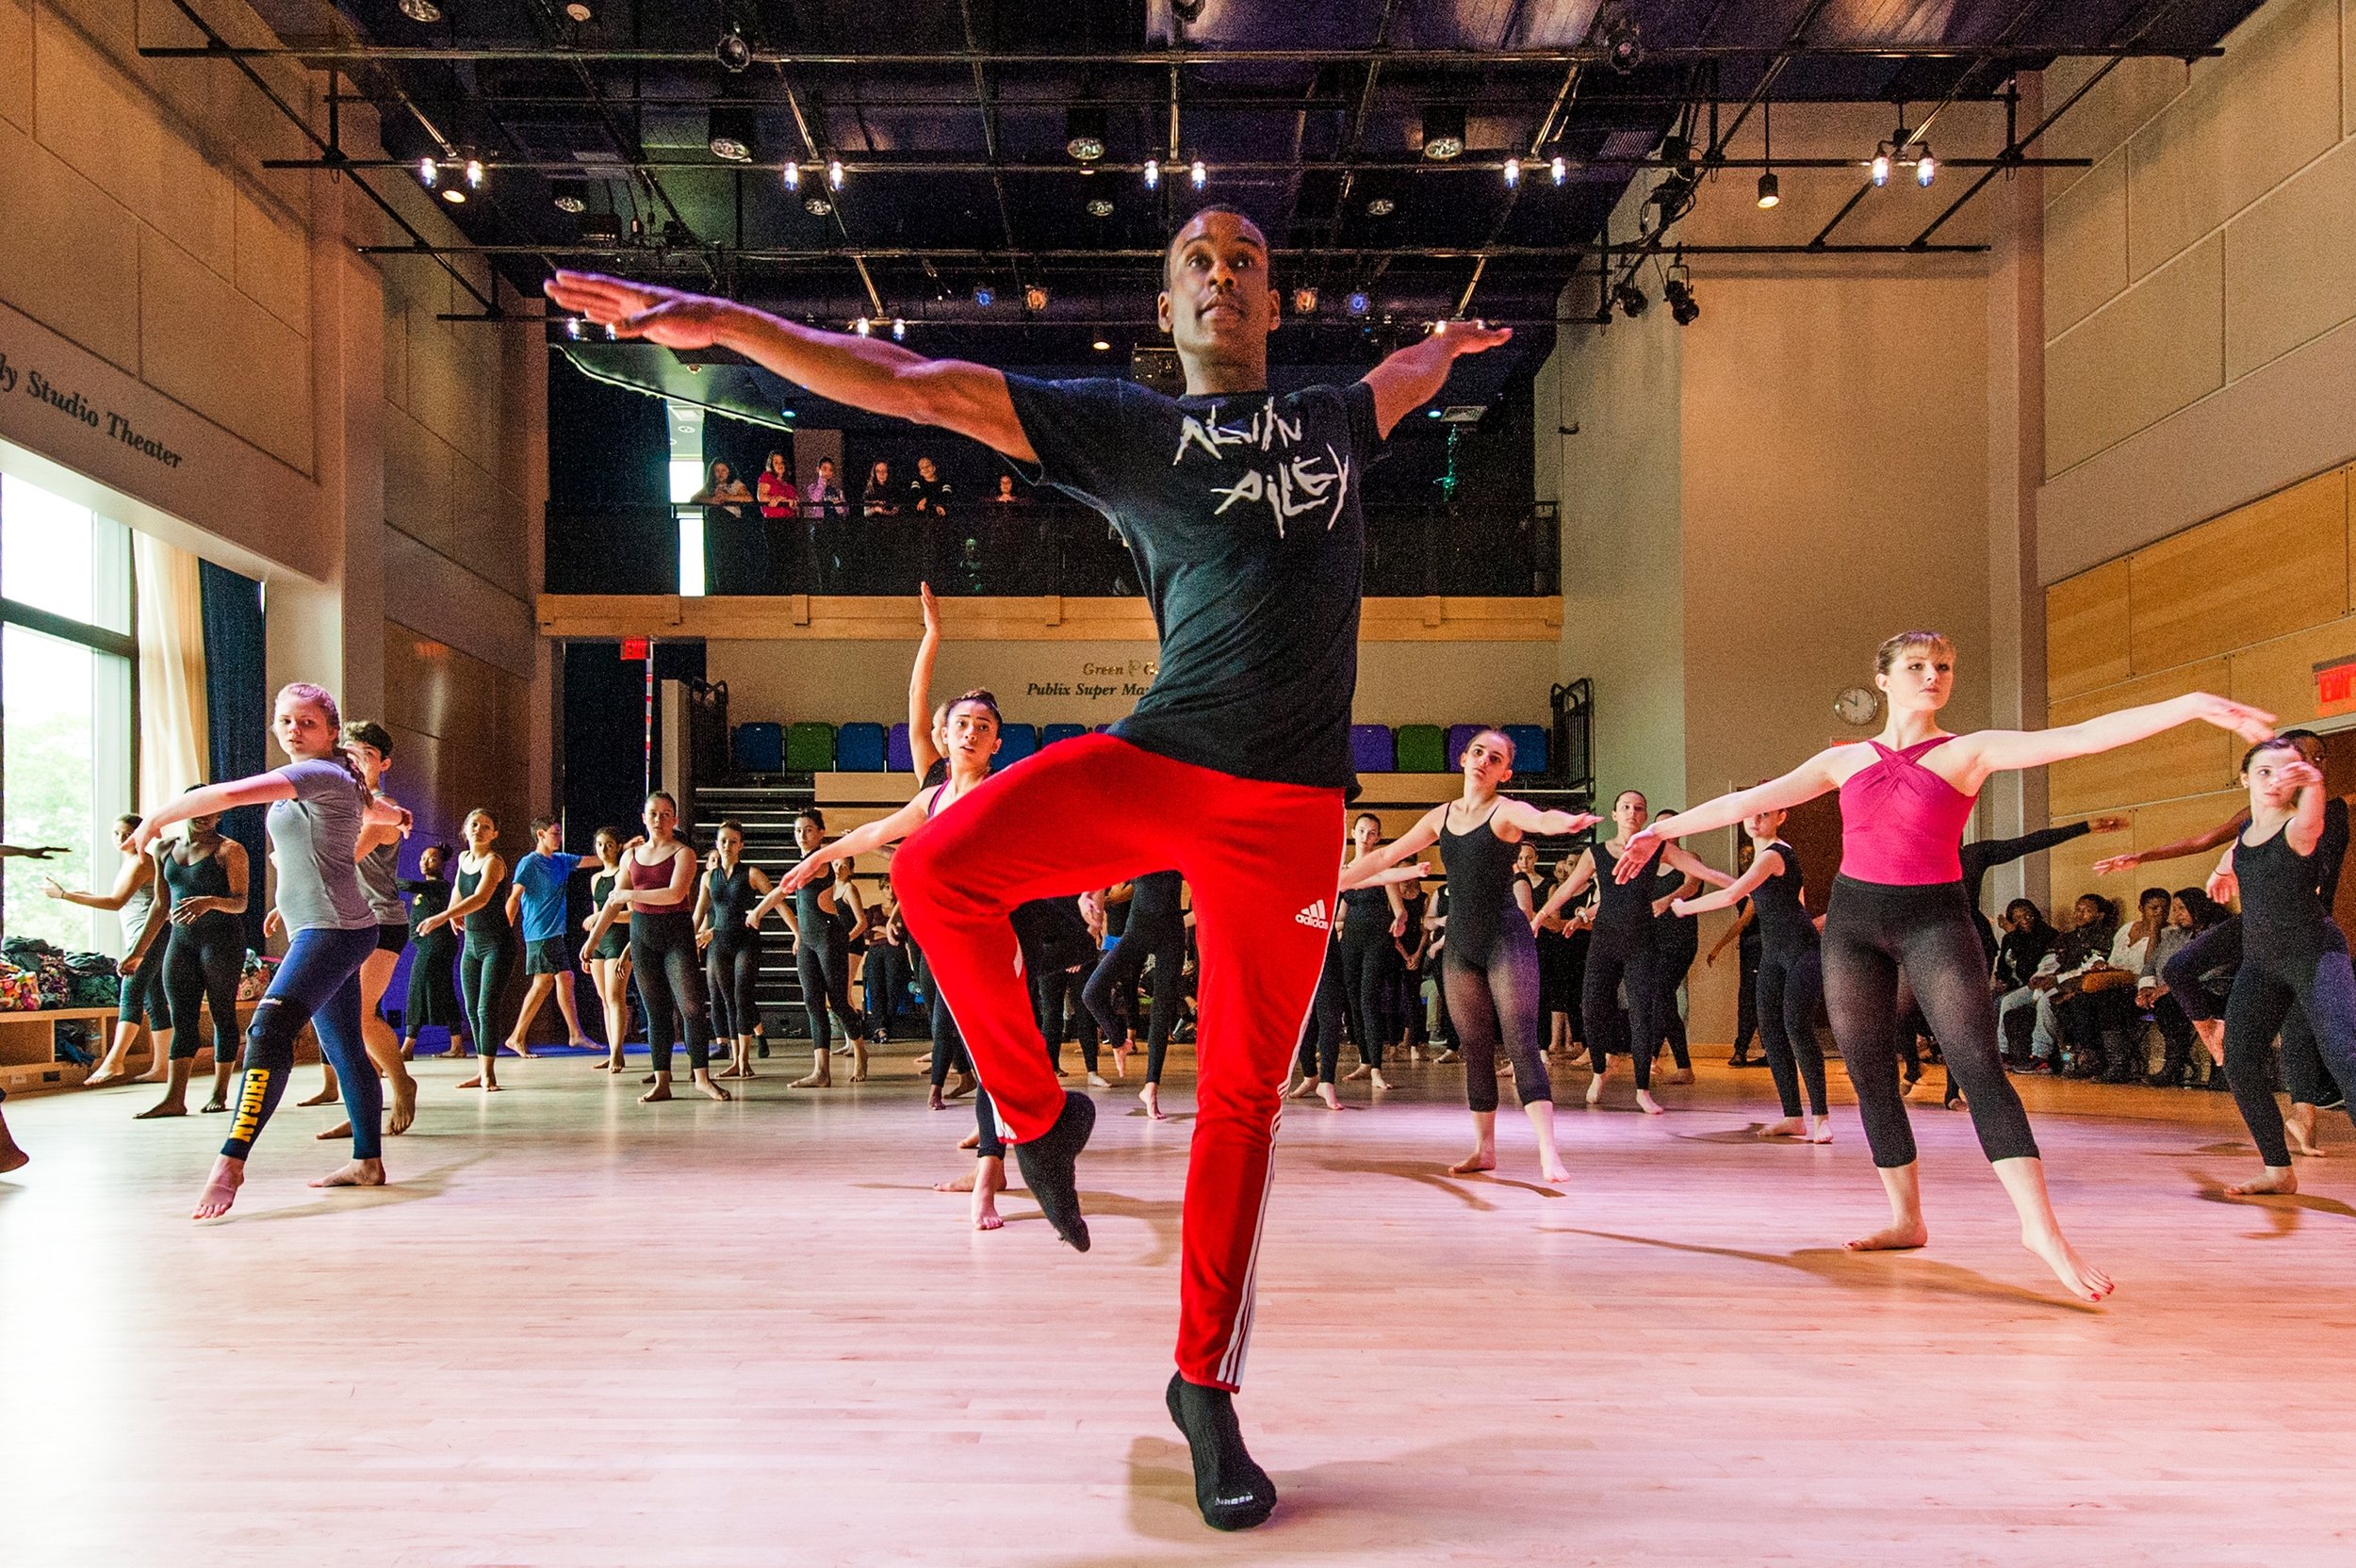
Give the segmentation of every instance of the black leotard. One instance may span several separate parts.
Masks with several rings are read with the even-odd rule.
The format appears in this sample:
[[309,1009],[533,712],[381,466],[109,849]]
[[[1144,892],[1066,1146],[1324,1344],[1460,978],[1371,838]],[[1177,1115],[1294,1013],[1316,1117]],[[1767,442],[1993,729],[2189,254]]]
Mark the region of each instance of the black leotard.
[[2325,880],[2336,884],[2336,864],[2322,862],[2328,847],[2320,838],[2315,851],[2302,857],[2289,844],[2286,823],[2255,845],[2237,839],[2232,857],[2242,904],[2243,956],[2225,1011],[2225,1068],[2239,1108],[2267,1167],[2289,1165],[2268,1061],[2270,1042],[2283,1029],[2291,1012],[2302,1012],[2313,1039],[2313,1049],[2345,1097],[2356,1083],[2356,972],[2351,972],[2347,940],[2332,919],[2321,890]]
[[1767,846],[1778,855],[1783,869],[1756,887],[1752,894],[1758,930],[1763,950],[1783,953],[1816,949],[1820,937],[1804,901],[1804,879],[1797,855],[1790,844],[1779,840]]
[[1444,808],[1438,841],[1447,876],[1450,909],[1449,939],[1442,953],[1442,979],[1456,1046],[1464,1055],[1468,1109],[1494,1114],[1498,1104],[1495,1059],[1500,1046],[1513,1063],[1516,1091],[1525,1104],[1553,1099],[1540,1037],[1540,987],[1536,940],[1512,892],[1521,878],[1513,870],[1520,844],[1502,841],[1493,829],[1499,802],[1471,830],[1458,835],[1448,826],[1453,808]]
[[1502,802],[1494,802],[1488,814],[1471,829],[1460,835],[1448,826],[1454,808],[1443,808],[1438,843],[1449,890],[1450,915],[1447,953],[1452,960],[1479,967],[1488,964],[1505,916],[1521,913],[1512,895],[1519,845],[1502,841],[1490,825]]
[[[236,1059],[239,1022],[236,999],[245,954],[243,916],[212,909],[184,925],[171,926],[169,939],[153,943],[146,961],[161,976],[172,1037],[171,1055],[174,1059],[191,1058],[199,1050],[199,1023],[204,1004],[209,1000],[213,1023],[212,1044],[217,1064],[224,1066]],[[161,875],[173,906],[191,898],[230,898],[233,894],[218,845],[213,853],[192,863],[182,863],[175,850],[160,855]]]

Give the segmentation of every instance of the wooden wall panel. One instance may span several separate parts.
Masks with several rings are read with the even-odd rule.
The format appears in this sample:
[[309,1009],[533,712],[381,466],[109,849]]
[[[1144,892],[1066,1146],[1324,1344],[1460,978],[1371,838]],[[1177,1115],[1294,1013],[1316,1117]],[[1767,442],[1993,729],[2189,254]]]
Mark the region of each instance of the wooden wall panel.
[[2130,562],[2121,558],[2053,586],[2047,593],[2048,701],[2078,695],[2130,678]]
[[2348,481],[2342,471],[2300,484],[2152,546],[2129,558],[2132,665],[2137,675],[2161,671],[2335,619],[2348,610]]
[[[2053,764],[2049,770],[2050,808],[2054,820],[2065,820],[2105,808],[2208,792],[2231,784],[2236,742],[2229,732],[2205,724],[2183,726],[2118,750]],[[2226,660],[2220,658],[2123,683],[2094,694],[2052,703],[2049,722],[2056,727],[2193,690],[2222,691],[2229,673]]]
[[2311,722],[2315,715],[2315,664],[2356,656],[2356,616],[2344,616],[2325,624],[2233,653],[2229,660],[2231,686],[2226,694],[2276,713],[2279,726],[2287,727]]
[[2214,853],[2140,866],[2125,873],[2097,879],[2090,871],[2095,860],[2132,850],[2142,851],[2204,831],[2230,817],[2247,799],[2239,789],[2144,805],[2126,812],[2133,824],[2128,833],[2089,835],[2050,851],[2051,892],[2055,905],[2064,906],[2085,891],[2096,891],[2131,905],[2143,887],[2158,885],[2172,889],[2203,883],[2216,859]]

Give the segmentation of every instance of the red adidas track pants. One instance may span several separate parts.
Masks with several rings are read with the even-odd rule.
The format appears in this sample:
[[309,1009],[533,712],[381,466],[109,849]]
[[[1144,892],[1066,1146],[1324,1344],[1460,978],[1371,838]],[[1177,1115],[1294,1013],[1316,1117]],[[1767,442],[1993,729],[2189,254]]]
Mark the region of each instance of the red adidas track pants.
[[1104,734],[1061,741],[990,779],[911,834],[893,862],[894,882],[908,927],[924,953],[1002,1123],[1016,1142],[1044,1134],[1061,1110],[1065,1089],[1049,1066],[1028,990],[1018,973],[1010,911],[1033,898],[1075,894],[1155,870],[1176,868],[1192,886],[1200,950],[1197,1111],[1185,1196],[1178,1368],[1188,1381],[1233,1390],[1239,1384],[1252,1321],[1254,1270],[1283,1086],[1315,994],[1329,932],[1343,842],[1340,790],[1252,781],[1158,756]]

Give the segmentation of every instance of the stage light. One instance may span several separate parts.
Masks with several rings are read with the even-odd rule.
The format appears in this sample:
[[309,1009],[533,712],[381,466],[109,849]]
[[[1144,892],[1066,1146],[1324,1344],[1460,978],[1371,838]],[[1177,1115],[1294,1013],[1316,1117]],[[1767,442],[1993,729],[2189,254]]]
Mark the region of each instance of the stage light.
[[405,17],[421,24],[430,24],[441,21],[444,13],[433,0],[399,0],[399,8]]
[[1510,156],[1504,161],[1503,173],[1505,185],[1510,188],[1517,188],[1521,177],[1521,163],[1518,157]]
[[845,173],[843,165],[840,158],[829,160],[827,167],[827,180],[830,188],[836,190],[842,189],[844,184]]
[[1367,203],[1366,211],[1368,216],[1378,218],[1388,216],[1396,210],[1396,204],[1392,198],[1380,196],[1372,199]]
[[581,0],[571,0],[564,8],[566,15],[576,24],[586,24],[596,20],[593,8]]
[[871,335],[872,328],[870,321],[864,316],[854,319],[851,324],[851,330],[858,335],[864,337]]
[[1100,336],[1093,340],[1092,347],[1096,351],[1108,351],[1112,346],[1106,338]]
[[558,210],[574,215],[581,214],[587,210],[587,185],[585,180],[565,178],[551,180],[551,197],[553,204]]
[[993,305],[995,297],[993,288],[987,285],[976,285],[972,291],[973,300],[976,306],[986,309]]
[[1026,310],[1035,313],[1044,312],[1049,302],[1048,291],[1041,286],[1035,284],[1024,286],[1023,301]]
[[1553,183],[1559,187],[1565,183],[1567,175],[1566,160],[1562,155],[1556,155],[1551,162],[1551,172]]
[[566,321],[567,336],[577,340],[582,338],[584,323],[581,318],[568,318]]
[[1461,155],[1466,147],[1465,110],[1460,106],[1431,106],[1424,110],[1422,154],[1428,159],[1437,161],[1450,160]]
[[1669,305],[1674,320],[1681,327],[1691,324],[1700,314],[1700,308],[1693,294],[1690,272],[1680,253],[1669,269],[1663,287],[1663,298]]
[[895,341],[904,341],[906,336],[907,325],[904,318],[895,316],[892,322],[892,335]]
[[1886,142],[1880,145],[1870,165],[1871,183],[1877,188],[1886,186],[1890,175],[1891,161],[1891,150],[1890,144]]
[[421,158],[418,168],[418,176],[423,186],[430,189],[435,188],[438,183],[440,172],[439,167],[432,156]]
[[1297,313],[1304,315],[1311,314],[1317,310],[1319,297],[1317,288],[1312,286],[1301,286],[1295,290],[1293,298],[1294,307]]
[[1204,188],[1206,182],[1206,171],[1204,163],[1199,158],[1192,162],[1190,170],[1190,178],[1193,188],[1198,190]]
[[716,58],[725,69],[733,74],[745,72],[752,61],[752,50],[740,32],[733,27],[719,40],[714,51]]
[[483,165],[479,160],[469,159],[465,166],[465,176],[469,188],[481,189],[484,180]]
[[1614,72],[1624,74],[1631,73],[1642,62],[1641,26],[1623,11],[1614,15],[1605,25],[1602,36],[1608,63]]
[[752,161],[756,138],[756,119],[754,106],[747,103],[723,103],[714,105],[708,110],[708,147],[714,156],[732,163],[746,163]]
[[1350,314],[1354,317],[1365,317],[1370,309],[1370,298],[1364,290],[1354,290],[1347,298],[1345,303]]
[[1928,188],[1933,183],[1938,170],[1929,147],[1924,143],[1916,166],[1916,175],[1918,186]]
[[1761,174],[1758,183],[1757,205],[1762,209],[1772,208],[1779,204],[1779,183],[1776,175],[1771,171]]
[[781,172],[781,176],[784,188],[789,192],[798,190],[801,181],[801,176],[798,164],[789,161],[784,166]]
[[1086,205],[1086,210],[1093,217],[1100,219],[1111,217],[1115,209],[1113,202],[1106,198],[1099,197],[1088,201]]
[[1154,189],[1158,187],[1160,172],[1159,163],[1155,160],[1150,158],[1144,163],[1142,172],[1144,186],[1150,190]]
[[815,217],[824,218],[833,211],[832,203],[823,194],[813,192],[803,199],[803,205],[806,211]]
[[1101,105],[1075,105],[1067,110],[1067,154],[1082,163],[1091,163],[1105,156],[1106,111]]
[[445,201],[452,204],[464,204],[467,199],[466,193],[463,188],[454,186],[442,188],[440,193]]
[[1613,291],[1613,296],[1625,316],[1632,319],[1643,315],[1650,302],[1632,277],[1620,283]]

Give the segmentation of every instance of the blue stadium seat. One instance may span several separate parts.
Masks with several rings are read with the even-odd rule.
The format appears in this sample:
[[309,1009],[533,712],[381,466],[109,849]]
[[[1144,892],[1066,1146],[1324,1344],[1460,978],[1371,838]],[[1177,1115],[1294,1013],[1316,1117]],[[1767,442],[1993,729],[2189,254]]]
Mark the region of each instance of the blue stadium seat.
[[1072,739],[1088,733],[1088,727],[1078,724],[1063,723],[1045,726],[1042,732],[1041,743],[1042,747],[1066,740]]
[[892,725],[888,738],[886,758],[888,772],[913,772],[913,763],[908,727],[904,722]]
[[1352,725],[1350,729],[1353,769],[1360,773],[1388,773],[1394,771],[1396,762],[1396,748],[1393,735],[1388,727],[1381,725]]
[[733,756],[738,771],[748,773],[776,773],[783,771],[785,738],[783,727],[777,723],[755,722],[736,726],[733,734]]
[[883,725],[873,723],[851,723],[841,726],[836,738],[836,771],[873,773],[885,771],[887,737]]
[[993,760],[991,771],[995,772],[1035,754],[1039,749],[1038,732],[1033,726],[1022,723],[1007,723],[1003,726],[1001,732],[1001,745]]
[[1515,747],[1514,772],[1520,776],[1538,776],[1549,773],[1550,756],[1547,731],[1541,726],[1523,724],[1501,727]]

